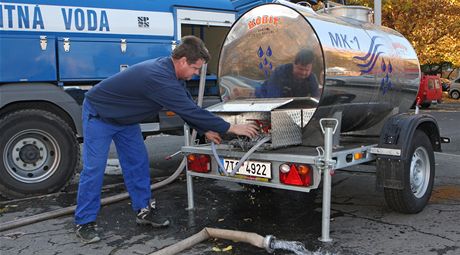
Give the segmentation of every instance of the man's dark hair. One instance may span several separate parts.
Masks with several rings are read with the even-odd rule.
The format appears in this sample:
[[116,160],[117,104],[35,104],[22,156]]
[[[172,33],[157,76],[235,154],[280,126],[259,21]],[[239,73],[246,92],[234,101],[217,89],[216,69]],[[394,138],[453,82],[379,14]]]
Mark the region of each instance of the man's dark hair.
[[205,45],[202,40],[197,37],[189,35],[191,36],[186,36],[182,37],[181,42],[172,52],[172,57],[175,59],[179,59],[185,56],[188,64],[192,64],[202,58],[205,63],[209,61],[211,57]]
[[301,49],[296,55],[294,63],[297,64],[303,65],[307,65],[313,63],[314,57],[314,55],[312,51],[308,49]]

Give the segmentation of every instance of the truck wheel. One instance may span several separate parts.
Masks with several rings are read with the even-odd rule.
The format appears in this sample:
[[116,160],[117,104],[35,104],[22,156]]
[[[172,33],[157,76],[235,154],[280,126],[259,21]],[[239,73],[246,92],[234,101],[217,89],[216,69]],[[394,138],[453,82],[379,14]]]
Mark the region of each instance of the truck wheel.
[[73,130],[59,117],[49,112],[41,110],[22,110],[9,114],[0,120],[0,147],[3,148],[3,154],[0,158],[0,194],[5,197],[10,198],[15,198],[48,193],[58,191],[64,187],[74,175],[79,164],[80,156],[80,148]]
[[452,91],[450,94],[450,96],[454,99],[459,99],[460,97],[460,92],[455,90],[456,91]]
[[405,184],[403,190],[386,188],[384,190],[385,199],[390,208],[396,211],[404,213],[419,213],[426,205],[431,195],[433,186],[435,173],[434,154],[431,142],[425,133],[419,130],[416,130],[409,151],[410,158],[405,162],[404,171],[404,180]]

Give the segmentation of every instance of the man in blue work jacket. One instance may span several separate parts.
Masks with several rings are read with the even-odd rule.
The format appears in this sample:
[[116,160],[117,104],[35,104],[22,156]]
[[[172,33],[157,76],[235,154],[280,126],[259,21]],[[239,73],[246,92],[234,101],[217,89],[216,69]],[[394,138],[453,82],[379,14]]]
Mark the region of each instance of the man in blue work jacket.
[[257,127],[253,124],[245,124],[235,125],[229,123],[196,105],[185,87],[185,81],[191,79],[193,75],[198,75],[202,65],[211,58],[204,44],[199,38],[192,36],[186,36],[174,50],[171,57],[163,57],[145,61],[135,65],[102,81],[87,92],[83,105],[83,131],[84,135],[83,154],[84,165],[80,178],[75,215],[76,231],[77,236],[85,243],[92,243],[100,240],[95,223],[100,207],[100,197],[106,163],[112,139],[115,144],[123,173],[125,184],[130,196],[133,210],[137,213],[136,223],[156,227],[165,227],[169,225],[169,221],[159,216],[155,211],[155,204],[151,202],[150,177],[148,157],[139,123],[150,116],[155,115],[164,107],[175,112],[192,127],[205,134],[206,138],[216,143],[221,143],[221,138],[219,134],[230,133],[252,137],[257,135]]
[[259,98],[297,97],[319,97],[320,95],[318,79],[312,71],[314,58],[313,52],[309,49],[301,49],[296,55],[293,63],[284,64],[277,67],[267,80],[259,87],[255,90],[255,96]]

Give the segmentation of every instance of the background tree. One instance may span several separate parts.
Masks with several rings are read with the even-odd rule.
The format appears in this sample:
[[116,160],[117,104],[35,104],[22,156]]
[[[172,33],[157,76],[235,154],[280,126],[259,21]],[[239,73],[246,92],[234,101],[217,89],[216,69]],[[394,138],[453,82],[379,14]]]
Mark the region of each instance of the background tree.
[[[425,72],[437,73],[441,73],[445,67],[460,68],[460,0],[382,0],[382,25],[389,27],[396,30],[405,36],[411,43],[415,49]],[[348,0],[346,5],[363,5],[373,8],[374,0]]]

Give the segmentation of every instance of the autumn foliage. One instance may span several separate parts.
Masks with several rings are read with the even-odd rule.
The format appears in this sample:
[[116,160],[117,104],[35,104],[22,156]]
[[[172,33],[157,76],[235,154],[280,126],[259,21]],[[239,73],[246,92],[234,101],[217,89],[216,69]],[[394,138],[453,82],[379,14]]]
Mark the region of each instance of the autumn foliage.
[[[460,0],[382,0],[382,25],[389,27],[396,30],[405,36],[411,43],[415,49],[419,58],[420,64],[431,64],[436,63],[451,62],[453,66],[460,67]],[[374,0],[348,0],[347,5],[364,5],[373,8]]]

